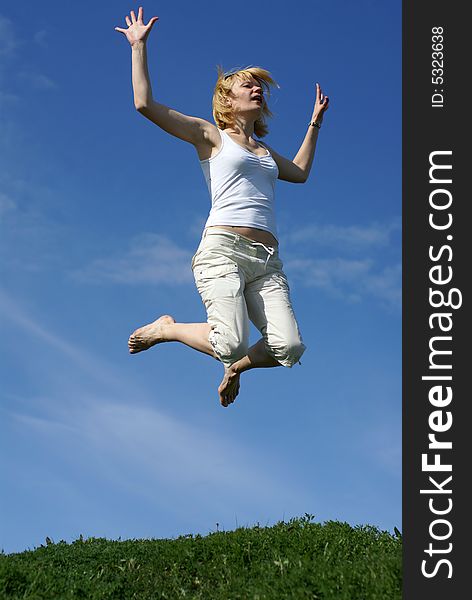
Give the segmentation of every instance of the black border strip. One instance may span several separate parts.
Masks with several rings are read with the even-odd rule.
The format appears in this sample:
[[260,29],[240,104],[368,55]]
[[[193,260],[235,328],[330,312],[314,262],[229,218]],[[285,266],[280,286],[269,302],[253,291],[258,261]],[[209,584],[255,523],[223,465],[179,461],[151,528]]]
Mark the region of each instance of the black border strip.
[[[466,189],[469,170],[466,131],[471,129],[469,115],[465,113],[466,86],[470,77],[470,48],[465,15],[459,2],[433,1],[403,2],[403,410],[403,489],[404,599],[409,600],[461,599],[467,595],[468,546],[470,527],[467,513],[472,504],[467,488],[471,449],[467,441],[472,435],[469,405],[472,401],[467,379],[470,352],[467,333],[472,331],[470,324],[470,249],[467,242],[472,235],[472,224],[467,221],[468,204],[472,203],[470,190]],[[450,470],[433,470],[435,460],[440,462],[440,469]],[[436,448],[427,445],[440,442],[444,445]]]

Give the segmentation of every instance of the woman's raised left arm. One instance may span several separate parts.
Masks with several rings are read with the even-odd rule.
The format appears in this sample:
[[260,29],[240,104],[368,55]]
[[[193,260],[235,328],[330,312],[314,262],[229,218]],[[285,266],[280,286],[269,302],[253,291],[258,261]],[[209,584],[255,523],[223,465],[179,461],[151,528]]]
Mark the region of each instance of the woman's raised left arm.
[[316,100],[311,120],[305,137],[296,155],[292,161],[280,155],[270,148],[271,153],[278,166],[279,174],[278,178],[285,181],[296,183],[304,183],[308,178],[313,161],[319,132],[324,115],[329,106],[329,97],[324,95],[318,82],[316,85]]

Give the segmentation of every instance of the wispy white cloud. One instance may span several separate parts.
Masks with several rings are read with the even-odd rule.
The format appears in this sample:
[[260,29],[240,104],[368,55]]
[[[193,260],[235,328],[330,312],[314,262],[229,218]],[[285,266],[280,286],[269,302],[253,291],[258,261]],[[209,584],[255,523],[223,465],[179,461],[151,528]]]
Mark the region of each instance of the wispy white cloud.
[[370,248],[386,246],[390,243],[392,234],[400,230],[401,225],[398,219],[386,224],[376,223],[364,226],[358,225],[353,225],[343,226],[331,224],[319,224],[313,223],[292,231],[286,233],[285,238],[288,244],[304,243],[327,247],[333,247],[337,249],[341,252],[360,250],[364,251]]
[[314,287],[326,291],[329,295],[352,302],[358,302],[367,298],[375,298],[390,308],[399,308],[401,301],[401,265],[379,267],[371,258],[357,260],[337,257],[333,259],[296,259],[288,260],[285,264],[286,269],[295,280],[300,284],[307,287]]
[[321,288],[331,289],[338,282],[353,283],[359,280],[359,278],[366,275],[372,267],[372,260],[368,259],[362,260],[356,260],[340,258],[328,259],[296,259],[288,261],[286,264],[290,270],[305,274],[307,283]]
[[190,265],[192,252],[181,247],[164,235],[152,233],[144,233],[132,239],[126,252],[114,257],[95,259],[88,265],[73,273],[73,277],[81,281],[97,283],[110,282],[124,284],[161,284],[172,285],[185,284],[192,281],[192,274]]
[[395,308],[400,308],[402,299],[402,268],[400,262],[391,266],[384,267],[377,272],[368,274],[365,283],[365,294],[374,296],[384,302],[387,306]]
[[[359,302],[368,298],[373,298],[389,309],[399,309],[401,302],[401,265],[399,261],[400,243],[394,236],[401,231],[400,219],[394,219],[389,222],[346,226],[313,223],[299,229],[286,232],[283,241],[287,248],[285,264],[287,271],[300,285],[317,288],[334,297],[350,302]],[[316,246],[316,259],[312,256]]]
[[38,319],[30,315],[22,308],[18,302],[5,291],[0,290],[0,313],[7,322],[22,330],[23,335],[36,338],[58,353],[63,361],[67,359],[80,368],[90,377],[103,384],[107,387],[114,387],[120,374],[102,358],[98,360],[94,355],[68,342],[66,336],[55,335],[47,326],[41,324]]
[[243,447],[239,442],[210,430],[199,428],[162,412],[154,407],[127,403],[120,399],[103,397],[78,397],[66,409],[60,399],[50,398],[42,408],[41,416],[17,412],[10,415],[33,435],[54,441],[57,451],[71,458],[71,462],[84,459],[87,464],[90,456],[100,456],[100,461],[90,466],[118,488],[151,498],[156,496],[156,490],[166,490],[167,500],[186,490],[187,495],[191,489],[192,502],[216,513],[222,497],[231,497],[233,501],[250,497],[255,505],[267,502],[274,497],[294,500],[303,496],[301,490],[284,490],[284,483],[273,478],[254,458],[257,454],[254,448]]
[[[18,80],[24,82],[38,90],[51,90],[57,88],[57,83],[48,76],[43,73],[38,72],[36,68],[27,67],[18,68],[19,60],[19,54],[18,49],[28,43],[28,42],[21,38],[14,23],[8,18],[0,15],[0,63],[0,107],[16,102],[20,99],[16,94],[12,94],[10,90],[12,80]],[[39,31],[33,38],[36,44],[44,45],[45,31]]]

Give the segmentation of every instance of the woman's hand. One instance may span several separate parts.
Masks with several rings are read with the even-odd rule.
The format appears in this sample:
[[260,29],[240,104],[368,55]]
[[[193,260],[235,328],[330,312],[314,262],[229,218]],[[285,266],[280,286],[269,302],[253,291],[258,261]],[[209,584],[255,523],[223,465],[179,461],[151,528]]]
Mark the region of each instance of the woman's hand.
[[321,124],[325,112],[329,106],[329,98],[323,94],[319,83],[316,83],[316,100],[312,118],[311,123],[316,122]]
[[146,40],[154,24],[158,20],[157,16],[150,19],[147,25],[144,25],[143,18],[143,8],[139,7],[137,19],[134,11],[130,11],[131,20],[127,14],[125,18],[128,29],[126,29],[115,27],[115,30],[124,34],[131,46],[138,42]]

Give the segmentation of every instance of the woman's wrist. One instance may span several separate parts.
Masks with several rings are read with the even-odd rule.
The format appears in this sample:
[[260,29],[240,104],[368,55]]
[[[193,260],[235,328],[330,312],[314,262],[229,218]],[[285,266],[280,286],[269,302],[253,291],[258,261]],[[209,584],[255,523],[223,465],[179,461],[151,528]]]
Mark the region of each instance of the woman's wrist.
[[130,44],[132,49],[137,49],[141,48],[145,46],[145,40],[141,39],[142,40],[137,40],[131,43]]

